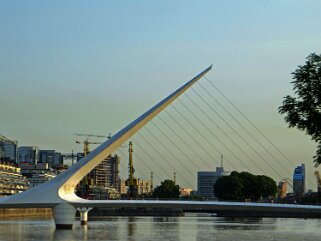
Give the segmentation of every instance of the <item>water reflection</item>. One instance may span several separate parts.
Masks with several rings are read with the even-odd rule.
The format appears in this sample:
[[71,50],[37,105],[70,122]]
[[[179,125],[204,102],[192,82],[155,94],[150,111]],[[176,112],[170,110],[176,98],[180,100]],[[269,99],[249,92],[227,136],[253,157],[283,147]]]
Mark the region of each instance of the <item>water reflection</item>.
[[26,219],[24,218],[6,218],[0,222],[0,240],[11,241],[39,240],[52,240],[53,236],[54,229],[54,225],[50,219],[44,218],[44,220],[38,220],[35,218]]
[[274,219],[266,218],[262,219],[226,218],[222,218],[207,216],[192,216],[188,217],[108,217],[94,221],[90,221],[88,226],[80,226],[79,221],[75,221],[73,230],[56,230],[54,224],[53,220],[28,219],[10,220],[0,220],[0,241],[41,241],[45,240],[54,241],[79,241],[84,240],[88,241],[103,240],[128,240],[132,241],[151,240],[156,241],[175,240],[216,240],[225,241],[229,240],[248,241],[283,240],[299,241],[303,240],[310,241],[320,240],[321,234],[321,220],[285,219]]
[[135,221],[136,221],[135,217],[128,217],[127,233],[128,240],[134,241],[135,239],[135,235],[136,225]]
[[[214,222],[213,228],[217,230],[225,229],[226,230],[230,229],[237,230],[258,230],[262,229],[267,230],[274,230],[276,227],[275,223],[275,219],[267,219],[263,220],[263,218],[256,218],[250,217],[252,218],[247,218],[241,217],[243,218],[235,217],[229,217],[225,218],[216,218]],[[268,222],[265,220],[269,220]]]
[[152,229],[157,236],[159,237],[163,236],[163,240],[181,240],[180,237],[180,226],[179,217],[153,217],[153,224],[152,222],[153,227]]
[[[83,238],[79,239],[74,231],[68,230],[55,230],[53,236],[51,237],[53,238],[48,240],[56,241],[61,240],[65,241],[80,240],[84,240]],[[39,239],[33,239],[36,240],[41,240]],[[45,240],[47,239],[42,239]]]

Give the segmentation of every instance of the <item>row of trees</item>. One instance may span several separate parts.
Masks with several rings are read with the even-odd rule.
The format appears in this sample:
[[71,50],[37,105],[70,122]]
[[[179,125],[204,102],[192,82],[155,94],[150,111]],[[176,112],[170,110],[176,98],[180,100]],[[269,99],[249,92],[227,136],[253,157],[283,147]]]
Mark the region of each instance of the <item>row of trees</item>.
[[246,172],[240,172],[233,171],[230,176],[225,176],[218,179],[214,186],[214,195],[220,200],[227,200],[244,201],[245,199],[249,199],[254,201],[258,200],[262,198],[267,198],[274,197],[277,191],[277,186],[275,181],[271,178],[267,176],[261,175],[254,175],[250,173]]
[[[277,191],[276,182],[271,178],[267,176],[261,175],[254,175],[250,173],[246,172],[240,172],[233,171],[230,176],[225,176],[218,179],[213,188],[214,193],[216,197],[220,200],[230,200],[243,201],[247,199],[254,201],[258,200],[262,198],[267,198],[274,197]],[[175,199],[179,198],[180,193],[179,190],[179,186],[175,184],[172,180],[163,180],[160,185],[156,187],[153,191],[152,198],[158,198]]]

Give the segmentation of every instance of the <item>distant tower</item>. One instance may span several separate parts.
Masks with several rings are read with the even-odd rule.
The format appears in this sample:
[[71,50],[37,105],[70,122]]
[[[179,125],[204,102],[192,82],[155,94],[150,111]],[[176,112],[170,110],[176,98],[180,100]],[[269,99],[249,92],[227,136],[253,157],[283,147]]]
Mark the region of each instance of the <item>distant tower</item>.
[[302,166],[298,166],[294,169],[293,180],[293,191],[295,196],[303,196],[305,192],[305,188],[306,180],[305,182],[306,177],[305,173],[305,165],[303,164],[300,165]]
[[173,179],[175,186],[176,184],[176,172],[174,172],[174,179]]
[[221,154],[221,168],[223,168],[223,154]]

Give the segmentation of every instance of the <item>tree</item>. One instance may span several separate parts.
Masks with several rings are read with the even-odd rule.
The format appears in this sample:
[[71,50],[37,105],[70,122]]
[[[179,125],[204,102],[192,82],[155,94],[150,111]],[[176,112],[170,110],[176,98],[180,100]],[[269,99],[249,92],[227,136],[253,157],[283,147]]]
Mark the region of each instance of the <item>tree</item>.
[[244,197],[242,192],[243,188],[243,185],[240,179],[237,175],[233,175],[229,176],[224,176],[218,179],[214,185],[214,193],[216,197],[220,200],[244,200]]
[[257,177],[256,175],[257,185],[259,188],[259,197],[267,198],[270,197],[274,197],[277,191],[277,186],[275,181],[271,178],[267,176],[263,175],[258,175]]
[[169,179],[162,181],[160,185],[155,188],[153,192],[153,197],[156,198],[179,198],[180,193],[179,190],[180,189],[179,185],[175,185],[175,183],[171,180],[167,180]]
[[286,114],[285,121],[291,129],[295,127],[300,130],[311,136],[312,140],[318,143],[316,154],[313,158],[316,165],[321,164],[321,91],[321,56],[314,53],[307,57],[305,65],[299,67],[292,73],[294,81],[292,81],[295,97],[287,95],[284,99],[282,104],[279,108],[279,114]]
[[243,184],[243,186],[242,193],[245,199],[256,200],[257,200],[261,197],[260,192],[261,187],[258,185],[257,184],[257,176],[247,172],[244,172],[238,173],[236,171],[235,175],[238,175],[241,180]]
[[219,178],[213,187],[214,189],[214,195],[220,200],[232,200],[241,201],[247,199],[253,200],[257,200],[261,198],[268,198],[275,195],[277,191],[277,187],[276,183],[272,178],[265,176],[261,175],[257,175],[257,176],[247,172],[243,172],[239,173],[235,171],[233,171],[230,176],[226,176]]

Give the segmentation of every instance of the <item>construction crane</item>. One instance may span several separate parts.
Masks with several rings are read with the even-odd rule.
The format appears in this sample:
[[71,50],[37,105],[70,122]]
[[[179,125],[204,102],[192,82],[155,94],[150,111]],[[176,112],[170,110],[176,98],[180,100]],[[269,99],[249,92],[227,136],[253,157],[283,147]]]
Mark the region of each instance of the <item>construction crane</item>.
[[128,195],[129,199],[133,199],[137,197],[138,195],[138,181],[134,176],[135,168],[134,170],[133,159],[133,145],[131,141],[129,143],[129,166],[128,164],[129,172],[129,176],[125,183],[126,186],[128,186]]
[[8,142],[13,144],[17,144],[17,141],[14,141],[9,139],[1,134],[0,135],[0,141]]
[[102,135],[88,134],[74,133],[74,135],[79,136],[94,137],[103,138],[107,138],[107,139],[111,138],[111,133],[108,133],[107,137],[106,135]]
[[319,171],[316,170],[314,174],[316,178],[317,186],[318,193],[321,193],[321,179]]
[[76,140],[76,143],[79,144],[83,144],[84,148],[83,146],[84,156],[84,157],[90,152],[89,145],[90,144],[100,144],[103,142],[91,142],[87,139],[89,138],[86,138],[85,141],[80,141]]
[[[89,144],[102,144],[102,142],[90,142],[88,141],[88,137],[105,138],[110,139],[111,137],[111,133],[108,133],[107,137],[106,135],[84,134],[78,133],[74,133],[74,135],[79,136],[83,136],[87,137],[85,141],[84,142],[76,141],[76,143],[80,144],[84,144],[84,156],[86,156],[89,152]],[[119,146],[122,147],[126,147],[124,146]]]
[[111,133],[110,132],[107,136],[103,135],[88,134],[74,133],[74,135],[79,136],[84,136],[86,137],[85,141],[82,142],[77,140],[76,143],[79,144],[84,144],[84,156],[86,156],[89,152],[89,144],[101,144],[101,142],[90,142],[88,139],[88,137],[106,138],[108,139],[111,137]]
[[[88,198],[89,196],[89,186],[93,184],[93,180],[91,177],[90,173],[86,175],[81,182],[80,186],[82,190],[80,191],[82,192],[81,196],[85,197],[83,198]],[[87,139],[89,138],[87,138],[83,141],[76,140],[76,143],[79,144],[83,144],[84,157],[88,155],[90,151],[90,149],[89,145],[92,144],[101,144],[101,142],[92,142]],[[74,135],[83,136],[88,136],[90,135],[80,134],[76,134]],[[91,135],[89,136],[93,136],[95,135]],[[106,138],[106,136],[103,137]],[[99,137],[101,137],[100,135]]]

